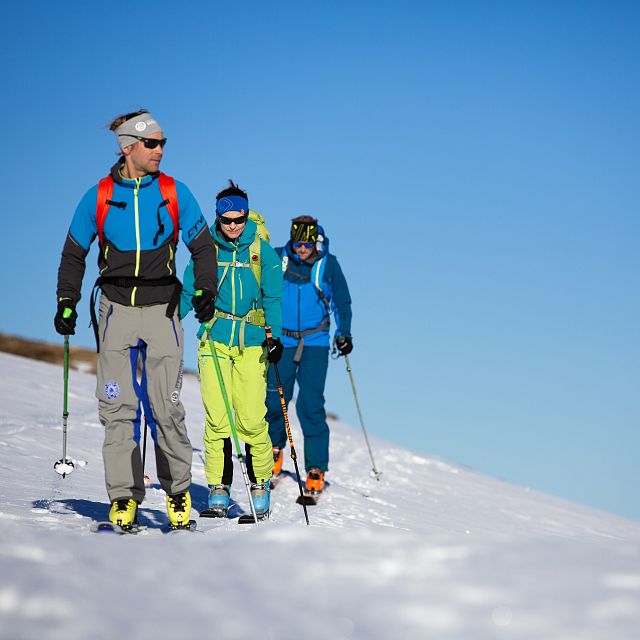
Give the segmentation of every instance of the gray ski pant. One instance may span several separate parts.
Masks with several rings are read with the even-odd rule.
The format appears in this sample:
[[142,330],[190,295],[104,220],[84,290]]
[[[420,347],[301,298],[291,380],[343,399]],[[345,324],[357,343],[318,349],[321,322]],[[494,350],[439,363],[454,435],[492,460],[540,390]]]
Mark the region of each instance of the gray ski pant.
[[[191,482],[192,447],[187,434],[184,409],[179,396],[182,383],[183,331],[177,312],[172,319],[166,317],[167,304],[138,307],[125,306],[112,302],[103,293],[100,300],[99,339],[100,345],[98,364],[96,396],[99,402],[99,418],[105,429],[103,452],[106,486],[110,501],[123,498],[132,498],[139,502],[143,500],[145,493],[141,451],[141,439],[144,422],[141,411],[143,407],[153,435],[158,480],[167,494],[172,495],[188,490]],[[143,371],[138,375],[139,360]]]

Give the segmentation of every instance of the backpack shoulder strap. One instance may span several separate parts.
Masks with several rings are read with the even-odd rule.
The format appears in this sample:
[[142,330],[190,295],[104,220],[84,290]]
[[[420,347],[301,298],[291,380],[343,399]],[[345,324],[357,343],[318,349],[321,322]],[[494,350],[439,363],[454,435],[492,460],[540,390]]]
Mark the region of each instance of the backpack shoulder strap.
[[97,233],[99,241],[99,245],[102,246],[104,238],[103,230],[107,214],[110,207],[110,202],[113,192],[114,183],[113,178],[109,175],[99,181],[98,185],[96,207],[96,221]]
[[312,267],[311,276],[311,281],[314,286],[319,297],[326,307],[328,313],[330,313],[330,304],[325,295],[322,288],[322,283],[326,262],[326,256],[324,256],[315,262]]
[[261,285],[261,274],[262,270],[261,261],[261,237],[256,233],[255,237],[249,248],[250,258],[250,265],[255,278],[260,288]]
[[158,182],[161,194],[166,204],[166,206],[172,219],[174,230],[173,237],[175,246],[177,245],[179,240],[179,206],[176,186],[174,178],[164,173],[160,172],[158,178]]
[[316,288],[321,291],[322,289],[322,283],[326,262],[326,256],[318,260],[313,264],[311,274],[311,278],[312,282]]

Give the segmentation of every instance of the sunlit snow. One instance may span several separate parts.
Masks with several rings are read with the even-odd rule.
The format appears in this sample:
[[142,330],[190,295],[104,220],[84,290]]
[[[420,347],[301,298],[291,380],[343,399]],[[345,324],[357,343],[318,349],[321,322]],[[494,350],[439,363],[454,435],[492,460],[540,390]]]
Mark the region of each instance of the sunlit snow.
[[[233,518],[222,520],[199,519],[197,532],[166,534],[164,495],[156,483],[152,447],[148,450],[147,469],[154,482],[140,511],[140,520],[149,527],[136,536],[90,533],[93,521],[106,519],[108,509],[101,456],[102,430],[98,420],[93,376],[73,370],[70,375],[68,454],[76,465],[73,473],[62,479],[52,469],[62,452],[62,368],[0,353],[2,400],[0,407],[0,638],[8,640],[134,638],[309,640],[370,639],[477,639],[638,640],[640,625],[640,524],[502,482],[435,458],[423,457],[373,437],[371,441],[382,480],[370,478],[371,464],[361,431],[332,420],[330,487],[317,507],[309,507],[310,527],[305,524],[291,459],[285,456],[286,476],[272,493],[272,518],[258,526],[239,526]],[[194,450],[192,495],[196,511],[207,504],[202,449],[203,412],[196,378],[186,377],[182,395]],[[240,471],[237,467],[232,494],[235,516],[249,509]],[[294,441],[301,457],[303,446],[296,418],[292,415]],[[402,425],[389,425],[389,440]]]

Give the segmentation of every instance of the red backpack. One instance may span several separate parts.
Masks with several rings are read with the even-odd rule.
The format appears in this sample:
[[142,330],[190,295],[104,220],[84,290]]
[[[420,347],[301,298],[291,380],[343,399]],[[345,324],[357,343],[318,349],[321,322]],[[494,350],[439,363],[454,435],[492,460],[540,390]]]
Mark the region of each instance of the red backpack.
[[[174,244],[177,245],[179,237],[179,210],[177,192],[174,178],[163,173],[159,173],[158,178],[158,183],[163,200],[162,204],[166,204],[167,208],[172,219],[174,230],[173,234]],[[103,231],[106,218],[111,204],[113,204],[111,197],[113,193],[114,181],[111,175],[99,180],[97,194],[96,217],[97,233],[100,246],[102,246],[104,238]]]

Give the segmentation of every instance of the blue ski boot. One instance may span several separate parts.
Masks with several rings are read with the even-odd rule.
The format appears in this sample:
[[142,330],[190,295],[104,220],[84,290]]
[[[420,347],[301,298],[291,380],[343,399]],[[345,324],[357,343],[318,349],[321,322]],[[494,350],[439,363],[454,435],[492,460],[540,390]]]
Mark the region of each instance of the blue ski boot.
[[219,484],[217,485],[209,485],[208,504],[208,509],[200,513],[201,516],[208,517],[225,517],[229,508],[230,500],[230,485]]
[[270,506],[270,481],[269,480],[259,483],[252,483],[250,491],[254,507],[258,518],[261,519],[268,517]]

